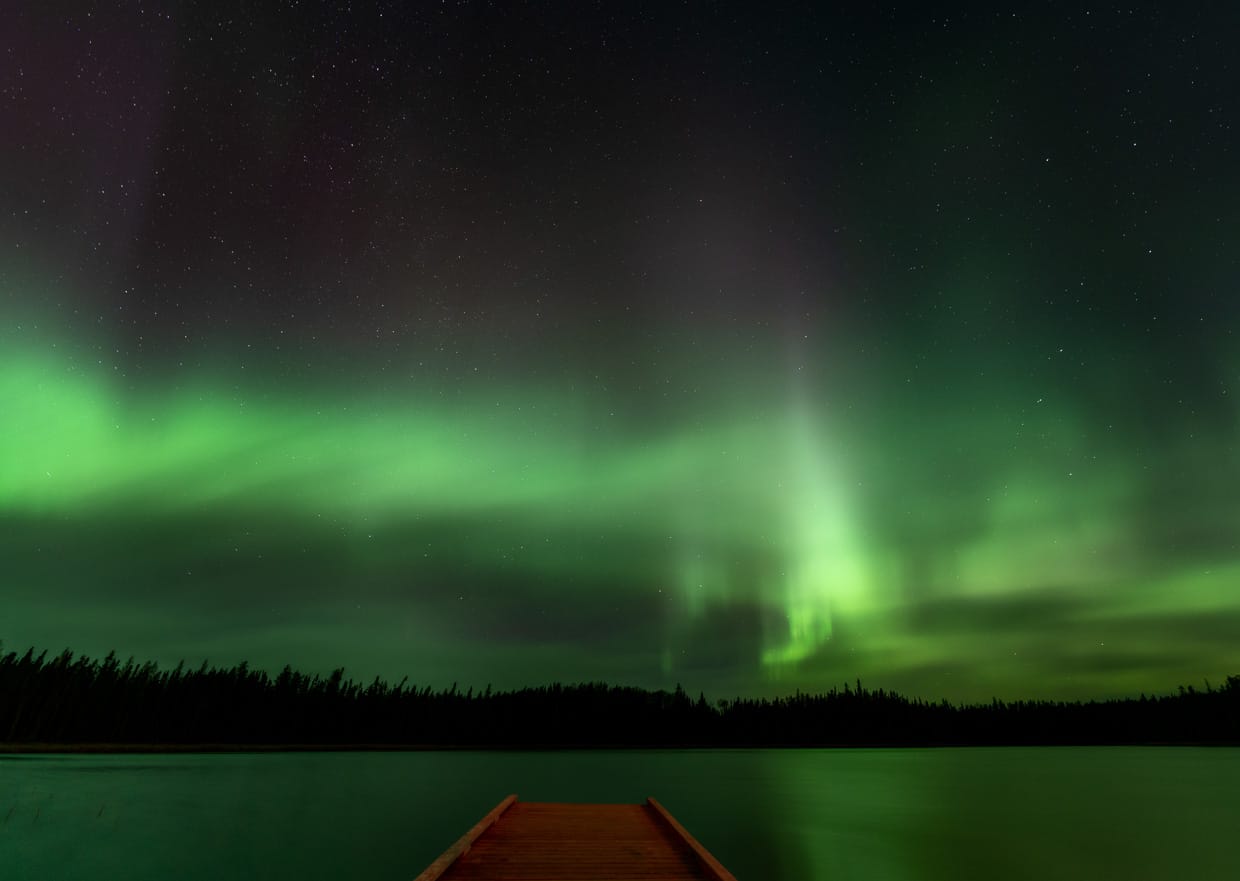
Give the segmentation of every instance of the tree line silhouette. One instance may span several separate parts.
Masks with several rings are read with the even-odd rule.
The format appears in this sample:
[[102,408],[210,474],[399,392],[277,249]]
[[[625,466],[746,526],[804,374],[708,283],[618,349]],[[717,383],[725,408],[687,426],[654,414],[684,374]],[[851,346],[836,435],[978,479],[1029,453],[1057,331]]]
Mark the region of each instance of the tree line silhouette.
[[297,672],[287,666],[274,677],[245,663],[229,668],[208,666],[162,670],[154,663],[120,662],[114,651],[101,661],[66,650],[53,657],[32,650],[0,654],[0,742],[11,744],[99,744],[373,746],[844,746],[1142,744],[1240,744],[1240,676],[1229,676],[1220,687],[1180,687],[1178,694],[1088,702],[1021,701],[966,705],[911,699],[893,692],[848,685],[818,694],[708,701],[703,694],[694,700],[679,686],[672,692],[592,683],[547,686],[506,691],[417,688],[404,680],[393,686],[378,677],[366,686],[345,678],[343,667],[325,677]]

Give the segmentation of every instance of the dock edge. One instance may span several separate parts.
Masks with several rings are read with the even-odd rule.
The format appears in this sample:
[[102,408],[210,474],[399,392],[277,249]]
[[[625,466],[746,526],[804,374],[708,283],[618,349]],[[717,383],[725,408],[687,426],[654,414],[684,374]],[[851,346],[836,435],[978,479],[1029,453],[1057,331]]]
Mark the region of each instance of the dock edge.
[[414,881],[437,881],[452,865],[461,856],[469,851],[475,841],[491,826],[496,822],[509,807],[517,801],[517,795],[511,793],[425,869]]
[[653,797],[647,797],[647,803],[654,812],[672,829],[675,834],[687,844],[696,858],[714,881],[738,881],[735,877],[701,844]]

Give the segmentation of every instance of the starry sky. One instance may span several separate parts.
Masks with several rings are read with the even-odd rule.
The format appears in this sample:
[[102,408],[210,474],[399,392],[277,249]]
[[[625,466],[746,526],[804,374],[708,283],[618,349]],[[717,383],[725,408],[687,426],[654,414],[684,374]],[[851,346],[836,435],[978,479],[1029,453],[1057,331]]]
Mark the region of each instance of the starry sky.
[[0,639],[7,651],[33,645],[158,660],[282,666],[461,687],[594,680],[732,696],[820,690],[854,679],[928,698],[1100,697],[1158,691],[1240,672],[1240,134],[1236,130],[1238,7],[1226,4],[1025,4],[204,2],[134,3],[16,4],[0,16]]

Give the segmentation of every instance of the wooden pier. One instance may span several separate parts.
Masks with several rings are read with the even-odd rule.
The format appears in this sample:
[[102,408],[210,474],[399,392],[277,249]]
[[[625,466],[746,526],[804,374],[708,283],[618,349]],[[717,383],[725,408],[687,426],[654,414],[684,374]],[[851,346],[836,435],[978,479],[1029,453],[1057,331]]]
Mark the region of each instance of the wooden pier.
[[629,879],[645,881],[737,880],[652,797],[643,804],[584,804],[521,802],[511,794],[438,858],[414,881],[554,881],[592,881],[596,879]]

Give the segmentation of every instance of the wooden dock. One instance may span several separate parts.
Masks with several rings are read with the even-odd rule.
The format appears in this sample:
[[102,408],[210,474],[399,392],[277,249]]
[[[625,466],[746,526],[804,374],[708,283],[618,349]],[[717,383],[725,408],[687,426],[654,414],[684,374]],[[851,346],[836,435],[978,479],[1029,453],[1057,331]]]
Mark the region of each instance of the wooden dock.
[[414,881],[554,881],[592,881],[596,879],[629,879],[645,881],[737,881],[652,797],[643,804],[584,804],[521,802],[511,794],[439,857]]

